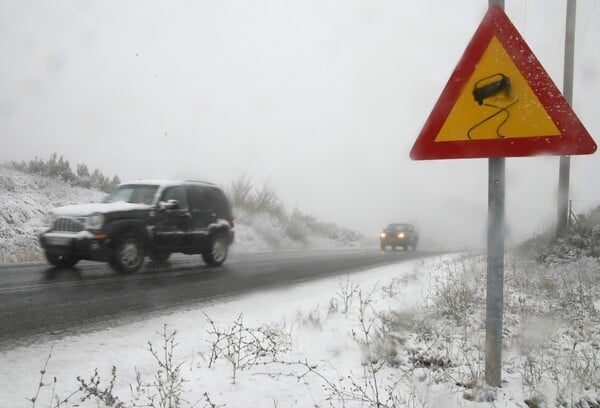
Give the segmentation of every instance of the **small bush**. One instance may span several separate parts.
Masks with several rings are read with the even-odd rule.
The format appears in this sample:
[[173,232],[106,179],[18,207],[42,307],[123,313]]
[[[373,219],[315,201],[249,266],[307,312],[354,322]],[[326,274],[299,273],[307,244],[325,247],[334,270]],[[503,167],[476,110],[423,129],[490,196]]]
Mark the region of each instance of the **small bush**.
[[247,174],[243,173],[237,180],[233,181],[228,189],[226,189],[226,193],[234,207],[240,208],[250,213],[267,213],[279,219],[285,218],[284,208],[274,189],[268,180],[265,180],[260,187],[256,187],[253,181]]
[[62,155],[58,157],[57,153],[53,153],[47,161],[36,157],[28,162],[23,161],[19,162],[12,161],[7,165],[16,170],[31,174],[39,175],[63,181],[73,186],[96,189],[105,192],[110,192],[116,188],[120,183],[120,178],[116,175],[111,179],[106,176],[96,169],[90,174],[87,165],[83,164],[77,164],[75,173],[72,171],[70,163]]
[[572,263],[584,257],[588,257],[600,259],[600,228],[585,222],[580,222],[571,228],[567,235],[553,244],[539,247],[534,258],[540,263],[547,265],[555,265]]
[[483,269],[479,269],[475,266],[464,261],[462,263],[447,265],[445,272],[440,279],[435,282],[431,296],[431,300],[438,315],[445,318],[450,318],[459,324],[468,324],[468,315],[474,311],[476,307],[484,303],[483,300],[481,290],[483,279]]

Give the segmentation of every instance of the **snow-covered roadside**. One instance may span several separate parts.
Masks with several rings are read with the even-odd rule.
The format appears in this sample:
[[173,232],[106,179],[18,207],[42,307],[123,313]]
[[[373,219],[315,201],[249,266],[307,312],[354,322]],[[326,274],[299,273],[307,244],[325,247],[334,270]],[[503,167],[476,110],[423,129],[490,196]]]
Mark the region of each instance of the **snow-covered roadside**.
[[[484,383],[485,257],[458,254],[401,263],[271,291],[263,291],[230,300],[194,307],[86,334],[58,338],[0,352],[0,407],[27,407],[38,390],[40,371],[50,356],[35,407],[54,407],[52,394],[64,398],[76,392],[62,407],[158,406],[159,392],[172,385],[170,396],[182,399],[170,406],[223,407],[405,407],[460,407],[483,406],[506,407],[600,407],[600,319],[597,312],[600,267],[595,259],[585,257],[575,263],[548,267],[507,256],[505,279],[503,388],[493,389]],[[81,376],[87,391],[78,391],[77,376]],[[116,368],[114,385],[111,381],[113,364]],[[91,399],[79,401],[86,392]],[[156,355],[150,354],[150,343]]]
[[[208,315],[220,329],[229,326],[242,314],[244,327],[259,327],[263,325],[276,325],[289,334],[291,352],[282,357],[287,361],[305,360],[322,367],[323,373],[335,379],[336,375],[361,370],[361,348],[352,338],[351,333],[357,322],[358,292],[353,293],[349,313],[344,313],[343,294],[360,288],[363,297],[372,292],[373,306],[387,310],[409,310],[418,304],[431,277],[422,270],[434,271],[435,267],[425,267],[444,259],[429,259],[387,266],[342,277],[330,278],[313,283],[301,284],[284,290],[255,293],[235,300],[180,311],[84,335],[69,337],[0,352],[0,383],[4,391],[0,395],[0,406],[12,407],[31,406],[31,402],[26,400],[35,394],[40,370],[52,349],[44,381],[51,384],[53,377],[57,378],[55,394],[63,398],[78,388],[76,377],[89,378],[96,367],[103,381],[109,382],[111,365],[117,366],[117,379],[113,393],[123,401],[129,402],[132,394],[129,386],[136,383],[135,372],[136,367],[149,381],[158,368],[148,349],[148,340],[158,349],[164,344],[161,334],[166,323],[167,332],[177,330],[174,361],[184,363],[181,375],[188,381],[184,385],[186,401],[203,400],[202,393],[208,392],[213,402],[231,407],[289,407],[326,406],[325,398],[329,395],[316,375],[307,376],[300,381],[294,376],[273,377],[279,373],[304,372],[302,366],[286,367],[276,363],[238,372],[236,383],[232,385],[232,368],[220,359],[213,368],[207,368],[210,349]],[[42,407],[50,406],[51,387],[43,387],[35,406]],[[96,402],[88,402],[82,406],[96,406]],[[389,289],[388,295],[383,294],[385,284]],[[70,403],[79,403],[75,398]]]

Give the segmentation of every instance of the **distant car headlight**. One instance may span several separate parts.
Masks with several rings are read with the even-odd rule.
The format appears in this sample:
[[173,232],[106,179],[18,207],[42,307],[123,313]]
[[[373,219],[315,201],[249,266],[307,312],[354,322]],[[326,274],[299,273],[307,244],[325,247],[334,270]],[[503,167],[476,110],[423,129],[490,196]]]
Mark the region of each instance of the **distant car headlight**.
[[86,218],[85,227],[87,229],[97,230],[102,228],[104,221],[104,216],[101,214],[94,214]]
[[405,234],[402,232],[397,234],[398,238],[404,238]]
[[385,238],[386,236],[386,234],[385,233],[381,233],[380,236],[381,238]]

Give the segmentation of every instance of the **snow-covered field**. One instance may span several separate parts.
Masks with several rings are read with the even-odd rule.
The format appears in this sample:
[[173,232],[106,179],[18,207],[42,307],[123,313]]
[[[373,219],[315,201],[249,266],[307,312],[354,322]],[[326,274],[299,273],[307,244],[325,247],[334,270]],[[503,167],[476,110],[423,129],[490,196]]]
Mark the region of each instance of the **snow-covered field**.
[[[176,330],[172,364],[181,365],[178,375],[185,380],[181,385],[182,406],[190,406],[198,400],[203,407],[205,391],[217,406],[240,407],[292,407],[327,406],[333,390],[328,388],[321,376],[346,389],[351,390],[351,380],[361,382],[365,367],[361,363],[365,357],[364,347],[352,337],[354,331],[359,340],[363,336],[358,319],[362,301],[365,306],[365,317],[372,319],[375,313],[395,311],[408,314],[421,303],[437,263],[447,262],[450,257],[383,267],[356,274],[296,286],[283,290],[257,293],[230,301],[204,305],[79,336],[70,336],[1,352],[0,384],[5,391],[0,400],[0,406],[20,407],[31,406],[29,399],[36,394],[39,373],[50,355],[43,381],[45,385],[38,396],[36,406],[51,406],[52,394],[65,398],[78,388],[77,375],[88,381],[96,368],[102,381],[99,389],[109,385],[112,365],[116,366],[116,379],[112,393],[128,405],[138,397],[140,405],[155,391],[152,386],[139,393],[136,389],[136,372],[140,373],[142,382],[153,383],[159,366],[149,350],[149,341],[163,359],[163,329],[169,335]],[[247,329],[245,342],[267,332],[277,344],[277,350],[271,349],[263,337],[256,363],[257,346],[246,342],[235,356],[234,342],[219,344],[223,348],[210,368],[211,356],[217,336],[210,333],[215,327],[224,332],[230,327]],[[78,392],[65,406],[81,403]],[[234,381],[234,357],[240,359]],[[97,406],[96,398],[81,405]],[[386,378],[394,369],[386,369]],[[238,340],[237,334],[234,329],[232,337]],[[381,383],[381,393],[387,385]],[[373,326],[373,333],[381,328]],[[444,400],[452,395],[443,395]],[[334,406],[343,406],[333,401]]]
[[234,299],[183,309],[138,321],[130,321],[94,332],[47,339],[25,347],[0,351],[0,406],[12,407],[97,406],[266,407],[527,407],[597,407],[600,402],[600,320],[597,315],[600,268],[595,260],[583,259],[576,264],[548,269],[507,257],[502,388],[490,388],[484,382],[485,257],[455,254],[387,266],[279,290],[258,292]]

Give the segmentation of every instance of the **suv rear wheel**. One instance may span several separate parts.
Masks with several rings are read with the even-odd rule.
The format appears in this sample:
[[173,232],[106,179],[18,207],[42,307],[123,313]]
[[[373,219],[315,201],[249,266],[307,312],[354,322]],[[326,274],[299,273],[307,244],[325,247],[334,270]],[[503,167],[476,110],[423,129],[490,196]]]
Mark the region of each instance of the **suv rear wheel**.
[[203,259],[206,264],[212,266],[217,266],[222,265],[225,261],[227,257],[228,253],[228,244],[226,239],[224,235],[220,234],[215,236],[210,245],[209,251],[202,254]]
[[112,254],[111,267],[120,273],[127,274],[132,273],[139,270],[143,263],[145,254],[144,251],[143,241],[139,235],[134,233],[128,233],[118,240]]

